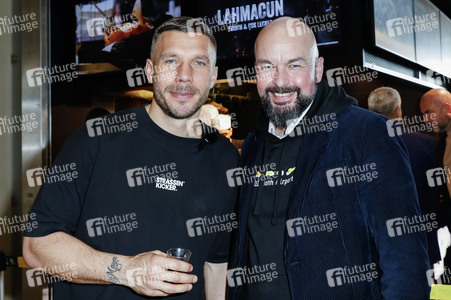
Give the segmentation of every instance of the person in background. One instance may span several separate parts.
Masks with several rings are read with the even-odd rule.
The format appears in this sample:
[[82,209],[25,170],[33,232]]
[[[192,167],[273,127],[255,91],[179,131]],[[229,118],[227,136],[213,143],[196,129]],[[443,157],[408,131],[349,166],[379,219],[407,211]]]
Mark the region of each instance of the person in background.
[[[415,181],[421,211],[423,215],[429,215],[433,213],[437,216],[441,213],[438,209],[442,195],[442,190],[440,186],[430,187],[427,179],[426,172],[431,169],[438,168],[440,165],[437,159],[434,139],[426,135],[414,132],[409,132],[405,124],[401,127],[403,131],[399,135],[405,144],[408,151],[410,163]],[[384,116],[395,122],[403,123],[403,118],[401,106],[402,100],[398,91],[390,87],[381,87],[372,91],[368,98],[368,109]],[[437,237],[437,228],[427,232],[428,244],[428,251],[431,268],[437,262],[441,260]],[[394,131],[396,136],[398,134]]]
[[320,57],[314,34],[306,24],[295,18],[283,17],[272,21],[261,30],[255,43],[257,89],[261,99],[263,111],[256,130],[247,137],[242,149],[243,168],[238,212],[239,226],[234,242],[228,275],[228,299],[332,299],[337,300],[362,299],[429,299],[430,289],[426,277],[429,264],[425,231],[402,232],[404,219],[418,220],[420,212],[414,181],[405,147],[399,137],[388,137],[385,117],[355,106],[357,101],[346,94],[337,83],[333,85],[322,79],[324,59]]
[[[444,167],[448,168],[448,173],[451,168],[451,93],[443,89],[432,89],[423,95],[420,101],[420,109],[424,116],[425,123],[431,123],[435,122],[437,126],[432,126],[435,133],[443,132],[444,134],[439,141],[438,148],[439,157],[442,161]],[[451,177],[447,181],[447,188],[450,195],[451,195]],[[447,174],[447,176],[451,176],[451,174]]]
[[[154,88],[154,98],[151,104],[90,120],[70,137],[56,159],[54,166],[74,166],[78,175],[74,180],[50,182],[46,179],[30,211],[36,216],[37,226],[24,234],[23,255],[28,265],[46,271],[51,275],[70,280],[54,282],[54,299],[148,299],[147,297],[167,297],[171,299],[224,299],[225,293],[227,262],[229,254],[230,230],[208,229],[212,226],[226,226],[233,216],[237,189],[229,187],[225,174],[226,170],[237,167],[239,160],[238,152],[228,140],[216,132],[214,138],[205,139],[202,131],[196,136],[190,136],[189,119],[196,118],[217,78],[216,55],[216,40],[206,24],[201,24],[195,36],[189,34],[191,18],[179,17],[170,20],[161,25],[154,34],[150,59],[147,60],[146,73]],[[189,262],[172,258],[165,253],[168,248],[188,248],[192,253]]]
[[[441,202],[439,208],[442,224],[447,226],[446,230],[439,231],[439,242],[441,246],[442,258],[444,255],[444,266],[449,268],[451,265],[450,231],[451,225],[451,203],[450,199],[451,191],[451,93],[444,89],[431,89],[422,96],[420,102],[420,109],[424,116],[424,123],[436,124],[432,127],[435,133],[442,133],[437,146],[437,152],[439,160],[443,167],[445,183],[440,187],[445,187],[446,193]],[[447,251],[442,249],[447,247]]]

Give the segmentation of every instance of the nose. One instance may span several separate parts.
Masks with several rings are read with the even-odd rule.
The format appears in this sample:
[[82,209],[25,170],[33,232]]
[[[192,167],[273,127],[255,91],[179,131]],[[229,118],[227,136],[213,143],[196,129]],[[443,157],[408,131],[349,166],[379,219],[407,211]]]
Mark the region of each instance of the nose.
[[179,83],[192,83],[192,70],[191,66],[187,63],[182,63],[178,66],[177,71],[176,82]]
[[424,122],[427,123],[431,122],[429,115],[430,114],[424,114]]
[[275,72],[273,81],[275,85],[281,87],[285,86],[289,84],[289,80],[287,72],[285,69],[286,68],[277,67]]

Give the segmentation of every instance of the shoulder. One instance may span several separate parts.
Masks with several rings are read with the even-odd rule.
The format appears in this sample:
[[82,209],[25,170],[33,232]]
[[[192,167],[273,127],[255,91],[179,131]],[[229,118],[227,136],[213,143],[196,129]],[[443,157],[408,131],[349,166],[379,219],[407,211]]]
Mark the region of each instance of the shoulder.
[[337,114],[338,127],[345,131],[350,137],[354,131],[354,133],[374,136],[381,135],[385,136],[389,138],[387,121],[390,121],[386,117],[371,111],[355,106],[351,106]]
[[336,115],[344,121],[353,122],[357,121],[364,122],[368,122],[386,124],[386,123],[388,119],[386,117],[366,109],[355,106],[350,106]]
[[234,165],[239,163],[239,153],[237,149],[227,138],[222,135],[218,133],[217,136],[215,143],[213,143],[214,154],[215,158],[221,161],[225,161],[229,162]]

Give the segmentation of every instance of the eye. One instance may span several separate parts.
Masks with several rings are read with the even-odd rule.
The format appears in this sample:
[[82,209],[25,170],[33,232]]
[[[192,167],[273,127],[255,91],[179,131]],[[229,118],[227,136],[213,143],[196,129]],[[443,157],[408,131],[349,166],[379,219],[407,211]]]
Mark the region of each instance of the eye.
[[170,64],[174,64],[176,61],[173,59],[169,59],[165,61],[165,63]]
[[289,68],[294,69],[299,69],[303,67],[304,66],[302,66],[298,64],[293,64],[289,66]]
[[200,66],[204,66],[207,64],[202,61],[195,61],[195,65]]
[[270,64],[264,64],[257,67],[262,71],[269,71],[274,69],[274,66]]

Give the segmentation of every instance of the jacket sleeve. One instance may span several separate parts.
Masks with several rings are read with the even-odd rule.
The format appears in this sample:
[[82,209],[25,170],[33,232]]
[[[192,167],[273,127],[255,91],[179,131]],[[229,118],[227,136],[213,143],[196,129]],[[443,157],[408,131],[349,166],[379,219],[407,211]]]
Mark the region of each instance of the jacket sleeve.
[[381,270],[380,279],[380,291],[384,299],[429,299],[430,289],[426,276],[429,266],[429,261],[427,251],[426,228],[420,220],[426,218],[431,224],[434,220],[432,215],[421,215],[415,184],[405,146],[399,136],[391,137],[388,133],[385,119],[377,115],[370,115],[362,125],[359,138],[362,149],[358,149],[357,159],[362,165],[373,164],[377,173],[377,178],[370,182],[361,182],[358,186],[359,197],[364,215],[374,238],[378,254],[378,264]]

